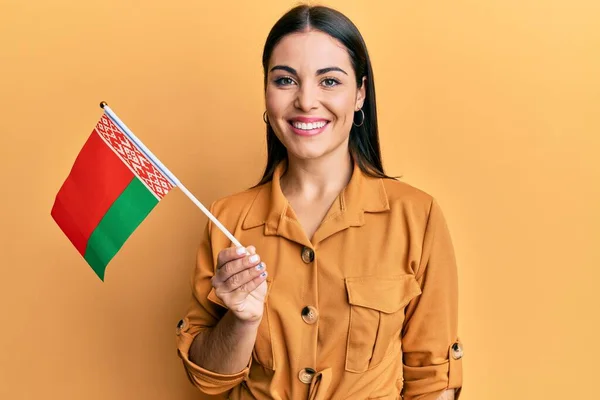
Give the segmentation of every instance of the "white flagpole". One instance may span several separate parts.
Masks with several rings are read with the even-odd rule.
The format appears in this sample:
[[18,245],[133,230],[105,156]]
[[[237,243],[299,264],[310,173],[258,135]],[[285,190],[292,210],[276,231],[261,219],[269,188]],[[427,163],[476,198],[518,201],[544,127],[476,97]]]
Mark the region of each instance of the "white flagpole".
[[101,102],[100,106],[116,125],[120,127],[130,140],[132,140],[136,145],[154,164],[156,168],[160,171],[170,180],[172,184],[180,189],[196,206],[200,208],[209,219],[227,236],[236,247],[243,247],[239,242],[201,202],[180,182],[177,178],[132,132],[116,115],[110,108],[106,102]]

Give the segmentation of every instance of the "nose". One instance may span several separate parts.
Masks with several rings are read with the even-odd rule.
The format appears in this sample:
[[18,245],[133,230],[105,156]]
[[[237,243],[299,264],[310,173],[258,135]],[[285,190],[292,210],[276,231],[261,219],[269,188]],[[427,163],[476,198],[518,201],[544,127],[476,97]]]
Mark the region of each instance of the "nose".
[[311,86],[313,85],[301,85],[298,90],[295,101],[295,107],[305,112],[307,112],[315,108],[318,102],[316,89]]

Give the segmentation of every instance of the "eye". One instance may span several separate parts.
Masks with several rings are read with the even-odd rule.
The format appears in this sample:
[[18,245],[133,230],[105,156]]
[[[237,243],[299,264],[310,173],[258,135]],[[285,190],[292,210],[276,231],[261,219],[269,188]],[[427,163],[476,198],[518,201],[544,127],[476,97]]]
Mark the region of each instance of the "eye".
[[292,85],[295,83],[293,79],[289,77],[283,77],[276,79],[274,82],[279,86],[287,86]]
[[326,87],[332,87],[336,86],[341,83],[336,79],[332,78],[325,78],[322,82],[322,84]]

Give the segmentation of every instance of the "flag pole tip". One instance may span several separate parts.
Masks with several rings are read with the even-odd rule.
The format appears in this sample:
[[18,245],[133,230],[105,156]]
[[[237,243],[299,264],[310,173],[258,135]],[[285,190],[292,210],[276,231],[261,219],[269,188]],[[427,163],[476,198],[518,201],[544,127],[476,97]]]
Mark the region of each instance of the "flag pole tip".
[[101,101],[103,102],[100,102],[100,108],[104,109],[105,106],[108,105],[105,101]]

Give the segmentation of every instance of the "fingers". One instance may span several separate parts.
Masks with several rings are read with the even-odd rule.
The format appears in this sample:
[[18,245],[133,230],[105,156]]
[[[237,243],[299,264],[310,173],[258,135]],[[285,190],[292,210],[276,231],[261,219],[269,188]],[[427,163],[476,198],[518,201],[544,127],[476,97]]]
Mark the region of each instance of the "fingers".
[[[220,251],[217,257],[217,270],[211,280],[212,285],[215,290],[217,296],[231,309],[230,304],[240,312],[249,304],[260,304],[256,301],[264,301],[265,292],[261,286],[266,284],[267,275],[265,262],[261,262],[260,257],[257,253],[253,245],[246,248],[239,248],[231,247]],[[254,302],[247,303],[246,299],[251,297],[254,298]],[[258,316],[261,312],[256,311]],[[259,292],[255,291],[260,287]]]
[[265,264],[261,262],[252,268],[248,268],[231,276],[220,286],[219,290],[223,292],[231,292],[238,290],[245,292],[250,292],[266,278]]
[[215,275],[219,281],[224,282],[229,279],[233,276],[245,270],[250,268],[255,267],[260,263],[260,256],[256,254],[251,255],[243,257],[243,258],[230,261],[217,270],[216,275]]
[[[253,246],[249,246],[243,251],[248,251],[242,255],[237,252],[235,248],[228,248],[221,251],[218,257],[218,268],[214,277],[213,278],[213,284],[215,287],[227,281],[237,274],[241,273],[242,271],[249,270],[245,275],[234,278],[228,287],[238,287],[242,284],[246,283],[248,278],[252,275],[252,279],[255,274],[248,272],[259,265],[260,261],[260,256],[256,254],[256,250]],[[254,270],[260,273],[264,268],[264,262],[261,268]]]
[[261,273],[261,274],[245,284],[239,287],[238,289],[242,291],[247,293],[251,293],[256,289],[266,280],[267,276],[268,275],[266,270]]
[[255,254],[256,250],[253,245],[246,248],[242,247],[237,248],[235,247],[231,247],[221,250],[218,255],[217,262],[217,267],[218,269],[230,261],[242,258],[248,254],[246,253],[250,253],[251,255]]

